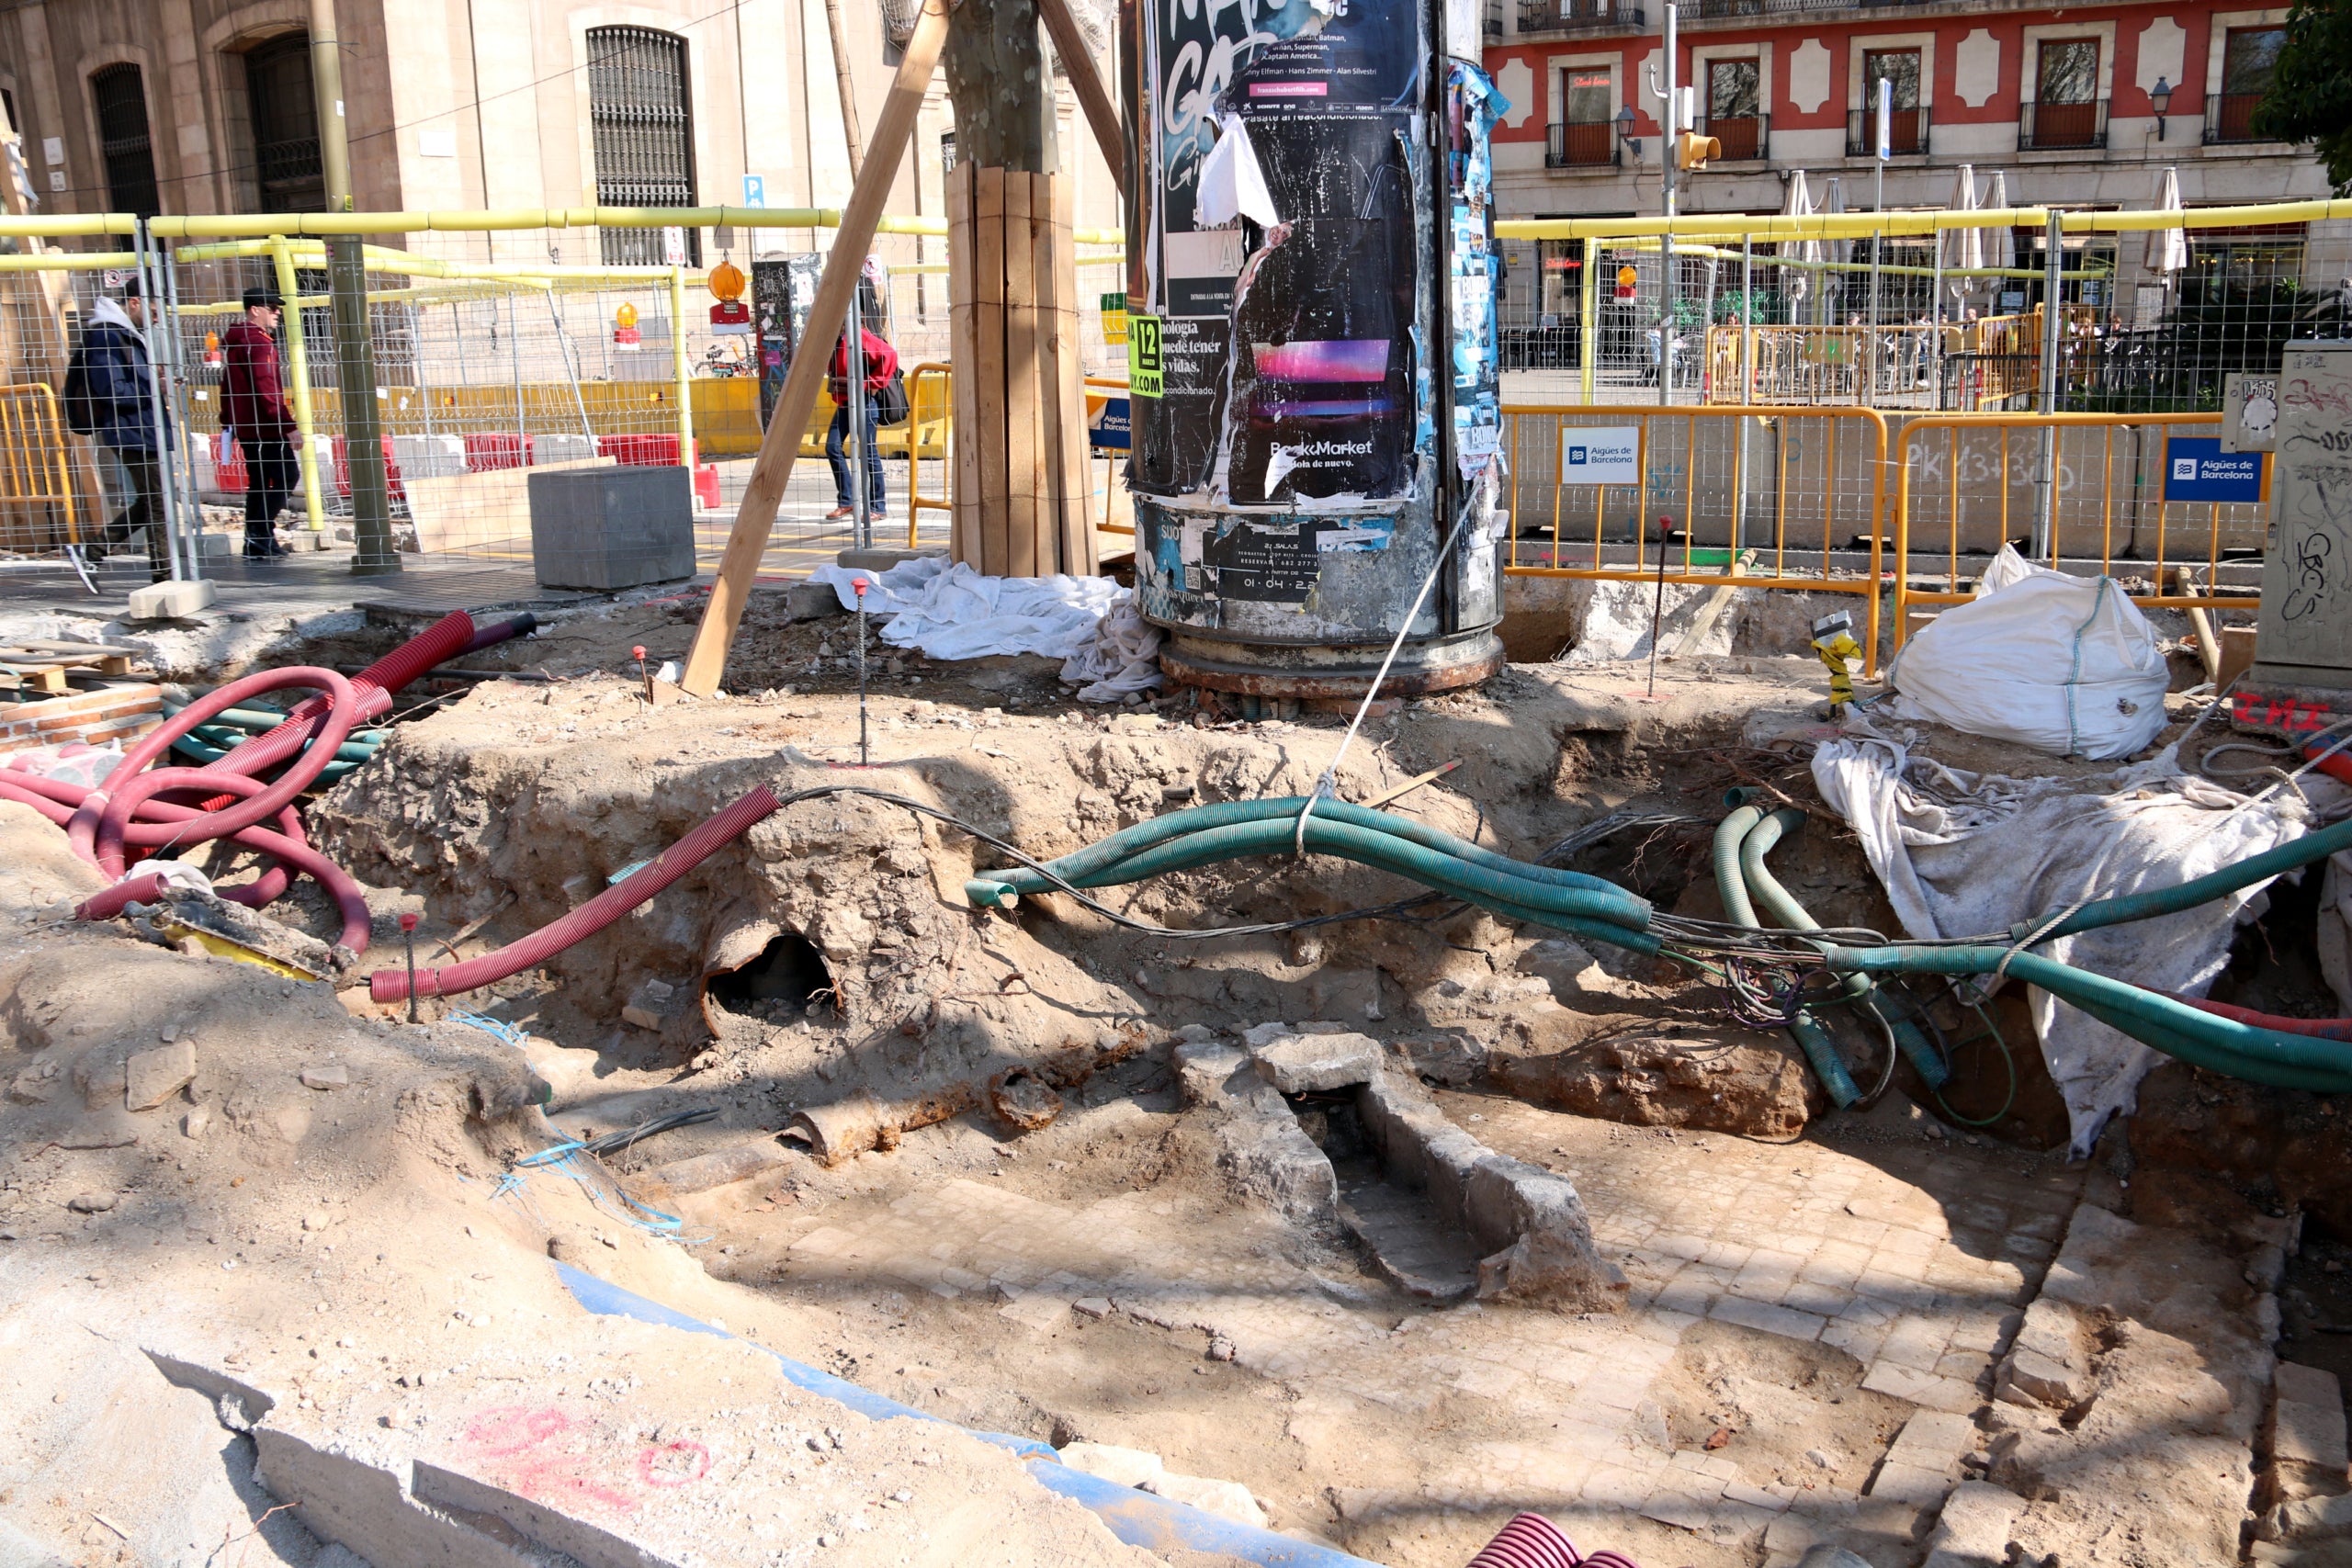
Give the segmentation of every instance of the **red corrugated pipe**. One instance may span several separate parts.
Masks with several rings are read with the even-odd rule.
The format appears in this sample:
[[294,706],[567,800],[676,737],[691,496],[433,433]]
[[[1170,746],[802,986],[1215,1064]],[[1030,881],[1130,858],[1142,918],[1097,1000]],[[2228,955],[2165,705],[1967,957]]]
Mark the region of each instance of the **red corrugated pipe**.
[[[535,966],[597,931],[655,896],[710,855],[780,807],[781,802],[763,785],[744,795],[628,877],[571,912],[517,942],[491,953],[447,967],[419,969],[414,979],[417,996],[453,995],[475,988]],[[370,976],[370,997],[378,1003],[395,1003],[410,996],[410,979],[405,970],[382,970]]]
[[2188,1006],[2248,1025],[2315,1037],[2352,1043],[2352,1018],[2321,1019],[2295,1018],[2269,1014],[2235,1005],[2169,992],[2159,993]]
[[1608,1549],[1585,1556],[1546,1517],[1528,1511],[1516,1516],[1471,1561],[1467,1568],[1639,1568],[1629,1558]]

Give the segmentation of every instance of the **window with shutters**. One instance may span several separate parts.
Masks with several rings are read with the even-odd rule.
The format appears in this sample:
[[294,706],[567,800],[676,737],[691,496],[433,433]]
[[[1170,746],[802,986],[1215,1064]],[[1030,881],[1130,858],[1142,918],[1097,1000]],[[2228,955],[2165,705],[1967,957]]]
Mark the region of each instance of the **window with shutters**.
[[158,188],[141,73],[136,65],[122,62],[96,71],[91,78],[110,210],[149,217],[160,212]]
[[[599,205],[624,207],[685,207],[695,205],[693,136],[684,40],[674,35],[641,27],[591,28],[586,34],[594,167]],[[667,260],[662,231],[605,229],[601,237],[603,260],[611,264],[661,264]],[[687,231],[687,264],[700,265],[700,231]]]

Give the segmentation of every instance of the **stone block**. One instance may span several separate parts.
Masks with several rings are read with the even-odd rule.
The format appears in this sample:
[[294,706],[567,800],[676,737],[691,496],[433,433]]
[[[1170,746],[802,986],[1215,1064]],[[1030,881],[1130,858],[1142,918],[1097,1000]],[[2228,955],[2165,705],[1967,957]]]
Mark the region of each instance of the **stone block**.
[[2089,1373],[2021,1347],[2004,1362],[1996,1386],[1996,1397],[2017,1404],[2036,1403],[2061,1410],[2068,1409],[2089,1394]]
[[2008,1562],[2009,1532],[2025,1501],[2015,1494],[1984,1482],[1966,1481],[1947,1498],[1934,1534],[1930,1537],[1925,1568],[2000,1568]]
[[1381,1072],[1385,1054],[1380,1043],[1359,1032],[1291,1034],[1250,1048],[1260,1074],[1285,1095],[1332,1090],[1369,1082]]
[[845,570],[862,570],[880,573],[911,560],[945,555],[944,548],[915,549],[876,547],[867,549],[845,548],[837,554],[837,565]]
[[1216,1516],[1230,1522],[1254,1529],[1265,1529],[1268,1518],[1252,1495],[1240,1483],[1163,1472],[1145,1484],[1142,1489]]
[[2316,1405],[2321,1407],[2340,1406],[2343,1403],[2341,1386],[2336,1374],[2323,1369],[2282,1360],[2277,1364],[2274,1375],[2274,1386],[2279,1401]]
[[617,467],[530,472],[527,479],[536,580],[541,586],[611,591],[692,577],[695,570],[691,479],[684,468],[674,467]]
[[158,1107],[191,1082],[196,1073],[196,1056],[193,1042],[184,1040],[132,1055],[126,1064],[126,1108],[131,1111],[147,1111]]
[[1792,1308],[1728,1295],[1717,1299],[1708,1315],[1774,1335],[1806,1341],[1818,1339],[1827,1321],[1815,1314]]
[[851,613],[842,607],[837,591],[828,582],[812,581],[791,583],[783,591],[787,619],[798,622],[842,616]]
[[180,619],[198,614],[217,602],[217,588],[210,580],[189,581],[175,581],[155,583],[130,591],[125,618],[131,620]]
[[1142,1489],[1166,1473],[1163,1460],[1154,1452],[1110,1445],[1080,1441],[1071,1443],[1059,1451],[1063,1464],[1115,1484]]

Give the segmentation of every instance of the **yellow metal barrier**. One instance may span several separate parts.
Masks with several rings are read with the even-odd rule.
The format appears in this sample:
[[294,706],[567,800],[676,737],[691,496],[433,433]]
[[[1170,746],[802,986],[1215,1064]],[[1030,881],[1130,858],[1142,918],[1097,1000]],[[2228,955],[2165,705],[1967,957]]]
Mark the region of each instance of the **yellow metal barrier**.
[[0,547],[38,551],[82,542],[62,422],[54,390],[43,382],[0,386]]
[[[1852,593],[1863,599],[1865,673],[1875,675],[1889,427],[1880,412],[1857,406],[1704,405],[1657,409],[1620,405],[1504,405],[1512,479],[1507,575],[1647,582],[1662,581],[1651,545],[1635,544],[1631,565],[1608,565],[1603,560],[1610,491],[1618,491],[1620,523],[1636,524],[1634,539],[1648,542],[1660,514],[1677,516],[1685,525],[1679,563],[1669,559],[1662,580],[1677,583]],[[1561,478],[1560,450],[1571,431],[1637,427],[1636,476],[1631,483],[1573,484]],[[1528,530],[1529,495],[1546,489],[1538,471],[1550,471],[1549,551],[1523,560],[1521,536]],[[1838,575],[1833,564],[1840,517],[1866,541],[1864,573]],[[1591,536],[1566,553],[1571,491],[1578,515],[1590,494]],[[1726,546],[1702,556],[1693,541],[1695,522],[1713,529],[1720,520]],[[1675,474],[1670,455],[1660,457],[1661,432],[1679,425],[1683,461]],[[1841,431],[1853,472],[1849,485],[1838,486]],[[1818,570],[1792,570],[1791,556],[1818,556]],[[1818,434],[1797,456],[1792,473],[1792,435]],[[1749,556],[1771,558],[1770,570],[1750,573]],[[1700,482],[1708,455],[1724,472]]]
[[952,471],[947,470],[950,450],[947,434],[952,419],[952,370],[948,365],[928,362],[915,366],[906,376],[910,426],[920,429],[929,424],[939,432],[935,455],[950,481],[950,491],[934,499],[922,494],[920,475],[925,442],[912,439],[907,444],[910,462],[907,548],[915,549],[921,511],[952,512]]
[[1729,324],[1709,327],[1706,346],[1706,402],[1785,404],[1813,401],[1849,403],[1862,396],[1873,384],[1863,372],[1884,373],[1886,395],[1932,390],[1932,383],[1919,373],[1932,363],[1937,328],[1928,325],[1837,326]]
[[[2167,463],[2162,438],[2151,445],[2145,433],[2212,433],[2222,421],[2220,413],[1951,414],[1915,418],[1902,429],[1894,500],[1894,552],[1903,568],[1894,581],[1894,641],[1898,650],[1906,639],[1912,606],[1966,603],[1974,595],[1959,591],[1962,528],[1977,522],[1976,552],[2012,537],[2011,431],[2056,432],[2057,490],[2044,559],[2054,565],[2075,543],[2076,559],[2090,557],[2079,547],[2083,529],[2096,525],[2102,573],[2115,575],[2119,527],[2125,532],[2125,569],[2147,573],[2154,591],[2129,595],[2143,607],[2258,608],[2258,596],[2214,592],[2223,538],[2232,525],[2248,546],[2261,543],[2263,508],[2256,503],[2169,502],[2163,498]],[[1914,589],[1910,576],[1917,469],[1933,461],[1931,434],[1944,432],[1941,469],[1945,523],[1945,588]],[[2202,556],[2171,559],[2174,515],[2206,511]],[[2068,462],[2065,434],[2098,431],[2096,479]],[[1997,458],[1968,467],[1965,439],[1969,432],[1998,432]],[[2171,592],[2174,575],[2200,565],[2206,572],[2206,592]],[[2153,559],[2142,559],[2137,547],[2153,504]],[[2096,484],[2096,525],[2084,517]],[[2033,514],[2030,500],[2018,522],[2030,527]],[[2025,464],[2029,485],[2037,470],[2035,458]],[[2133,434],[2120,455],[2117,436]]]

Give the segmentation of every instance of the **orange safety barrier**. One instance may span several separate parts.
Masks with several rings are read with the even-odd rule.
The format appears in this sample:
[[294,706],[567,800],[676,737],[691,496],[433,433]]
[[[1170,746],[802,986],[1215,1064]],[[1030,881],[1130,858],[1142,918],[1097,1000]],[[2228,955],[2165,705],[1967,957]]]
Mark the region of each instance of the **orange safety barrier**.
[[83,542],[62,424],[55,392],[48,384],[39,382],[0,386],[0,547],[41,551]]
[[[1660,513],[1679,517],[1684,526],[1679,562],[1669,559],[1662,581],[1678,583],[1852,593],[1863,599],[1865,674],[1876,674],[1888,431],[1885,416],[1867,407],[1699,404],[1663,409],[1629,405],[1506,405],[1502,408],[1511,476],[1506,575],[1652,582],[1661,580],[1650,528]],[[1563,473],[1569,432],[1638,426],[1637,472],[1631,482],[1574,484]],[[1529,495],[1547,488],[1531,478],[1549,457],[1553,475],[1548,517],[1530,518]],[[1658,431],[1680,426],[1680,474],[1667,472],[1671,458],[1657,458]],[[1819,450],[1800,453],[1792,483],[1790,435],[1817,432]],[[1590,536],[1568,545],[1569,514],[1583,516],[1589,496]],[[1605,540],[1612,491],[1619,504],[1618,528],[1641,543]],[[1695,541],[1699,525],[1712,532],[1720,522],[1724,544],[1708,552]],[[1524,558],[1522,534],[1549,533],[1548,556],[1539,543],[1532,559]],[[1865,570],[1839,571],[1832,558],[1840,552],[1865,555]],[[1864,542],[1841,551],[1836,537],[1841,518]],[[1701,485],[1702,454],[1712,454],[1723,473]],[[1838,486],[1841,439],[1853,471],[1849,486]],[[1631,564],[1610,564],[1603,557],[1611,547],[1634,554]],[[1768,556],[1770,570],[1750,573],[1746,560]],[[1770,439],[1740,440],[1739,420],[1755,421],[1747,434]],[[1770,478],[1749,505],[1750,488],[1761,472]]]
[[[2125,531],[2126,570],[2147,572],[2154,591],[2128,596],[2146,607],[2252,609],[2259,606],[2258,595],[2216,592],[2224,536],[2233,530],[2251,546],[2261,540],[2264,508],[2254,502],[2168,502],[2164,498],[2165,464],[2164,445],[2154,446],[2153,497],[2147,494],[2150,448],[2143,433],[2123,457],[2125,470],[2119,484],[2117,434],[2128,431],[2216,433],[2223,416],[2214,413],[1949,414],[1914,418],[1902,431],[1894,502],[1894,550],[1905,569],[1894,582],[1894,640],[1898,650],[1907,637],[1912,605],[1963,604],[1974,595],[1959,591],[1962,531],[1972,522],[1978,525],[1977,554],[2012,537],[2011,431],[2052,431],[2057,444],[2056,502],[2040,559],[2054,566],[2087,527],[2085,474],[2068,464],[2064,443],[2070,432],[2101,432],[2097,447],[2098,557],[2104,575],[2115,576],[2119,526]],[[1908,569],[1914,546],[1915,471],[1932,445],[1926,437],[1944,431],[1944,589],[1914,589]],[[1962,483],[1964,440],[1970,432],[1998,431],[1997,461],[1981,466],[1984,482]],[[2173,518],[2206,512],[2202,551],[2171,558],[2179,536]],[[2207,572],[2205,592],[2173,592],[2173,581],[2194,565]],[[2141,558],[2138,545],[2148,506],[2154,505],[2154,559]],[[2119,491],[2126,484],[2132,492],[2119,521]],[[2034,520],[2029,504],[2017,525],[2030,527]],[[2090,558],[2078,547],[2075,559]]]

